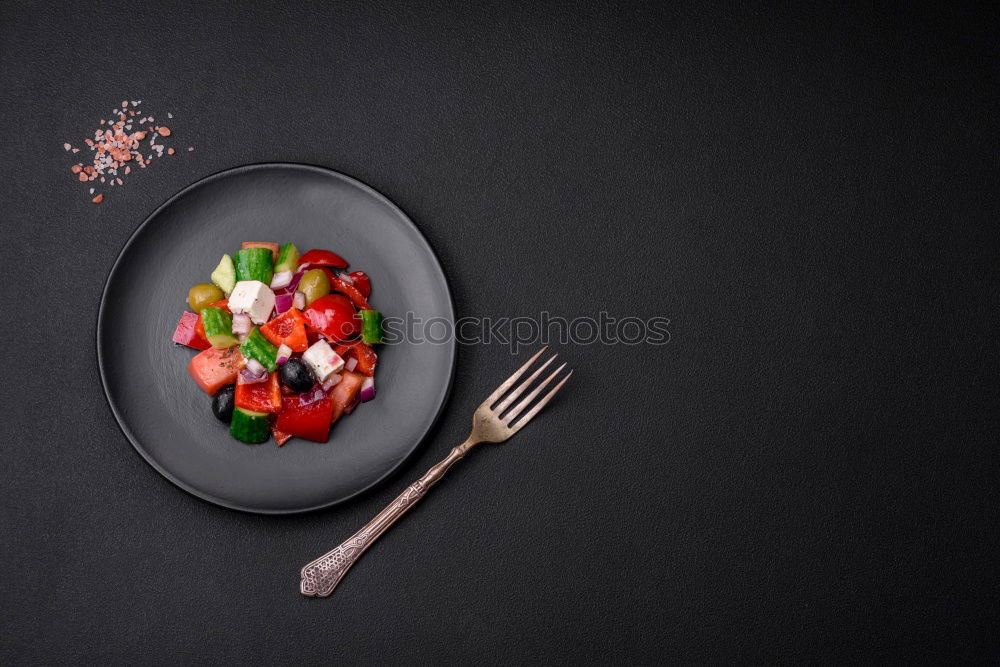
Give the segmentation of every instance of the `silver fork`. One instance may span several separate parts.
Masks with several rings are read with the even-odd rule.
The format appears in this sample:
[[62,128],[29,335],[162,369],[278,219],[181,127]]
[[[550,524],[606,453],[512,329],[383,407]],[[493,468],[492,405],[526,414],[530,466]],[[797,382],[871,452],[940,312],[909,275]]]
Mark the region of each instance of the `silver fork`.
[[[423,497],[429,488],[439,481],[455,462],[462,458],[476,445],[483,442],[496,443],[506,441],[533,419],[572,375],[572,369],[528,411],[524,411],[540,393],[566,367],[565,363],[554,371],[512,408],[510,407],[555,359],[555,354],[508,394],[504,396],[547,349],[543,347],[482,403],[475,411],[470,435],[463,443],[452,449],[446,458],[431,468],[361,529],[336,548],[304,566],[301,571],[300,591],[303,595],[315,597],[328,597],[349,569],[369,546]],[[503,398],[494,408],[490,406]]]

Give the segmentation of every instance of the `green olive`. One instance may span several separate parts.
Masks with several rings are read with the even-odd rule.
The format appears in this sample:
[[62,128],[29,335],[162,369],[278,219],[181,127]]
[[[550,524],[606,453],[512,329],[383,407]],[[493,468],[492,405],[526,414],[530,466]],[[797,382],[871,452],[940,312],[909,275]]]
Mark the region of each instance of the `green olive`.
[[224,295],[223,291],[213,284],[197,284],[190,289],[188,295],[188,303],[191,309],[197,313],[199,313],[205,308],[214,303],[223,299]]
[[297,290],[304,293],[307,306],[317,299],[330,293],[331,288],[328,276],[322,269],[311,269],[304,274],[298,283]]

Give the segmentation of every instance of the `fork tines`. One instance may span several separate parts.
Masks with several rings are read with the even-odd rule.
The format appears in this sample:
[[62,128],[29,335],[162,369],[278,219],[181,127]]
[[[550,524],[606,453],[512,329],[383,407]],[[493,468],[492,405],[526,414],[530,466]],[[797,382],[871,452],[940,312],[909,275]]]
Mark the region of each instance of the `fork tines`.
[[538,396],[560,373],[566,366],[565,362],[544,379],[526,396],[514,406],[510,407],[513,402],[520,397],[555,359],[559,355],[555,354],[542,364],[525,380],[514,386],[546,350],[547,345],[534,355],[493,393],[482,405],[488,409],[513,387],[515,388],[498,404],[490,410],[514,433],[534,417],[551,399],[572,375],[572,369],[526,413],[525,410]]

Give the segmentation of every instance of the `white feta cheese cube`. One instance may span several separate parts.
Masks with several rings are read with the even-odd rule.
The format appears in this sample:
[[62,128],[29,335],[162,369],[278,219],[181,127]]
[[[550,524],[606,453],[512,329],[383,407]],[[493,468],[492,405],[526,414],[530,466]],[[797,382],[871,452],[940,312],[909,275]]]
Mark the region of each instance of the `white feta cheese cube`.
[[302,359],[317,380],[321,384],[334,374],[344,368],[345,361],[337,354],[333,350],[325,340],[319,340],[307,349],[303,354]]
[[259,281],[241,281],[236,283],[229,297],[228,304],[231,313],[246,313],[254,324],[264,324],[269,318],[275,304],[275,297],[273,291],[266,285]]

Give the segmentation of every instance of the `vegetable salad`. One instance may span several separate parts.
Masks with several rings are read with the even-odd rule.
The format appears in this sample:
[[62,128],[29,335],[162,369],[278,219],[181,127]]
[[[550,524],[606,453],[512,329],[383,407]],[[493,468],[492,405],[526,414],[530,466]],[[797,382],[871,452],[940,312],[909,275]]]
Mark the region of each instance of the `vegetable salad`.
[[211,274],[211,283],[196,284],[188,292],[187,302],[190,309],[180,316],[172,341],[200,351],[190,362],[188,371],[198,386],[212,398],[212,411],[219,420],[228,424],[231,436],[245,443],[263,443],[273,436],[279,447],[293,437],[322,442],[328,441],[331,424],[375,396],[374,374],[378,358],[373,346],[382,342],[382,315],[368,305],[372,283],[363,271],[346,272],[348,261],[328,250],[313,249],[301,255],[294,243],[244,242],[235,257],[225,253]]

